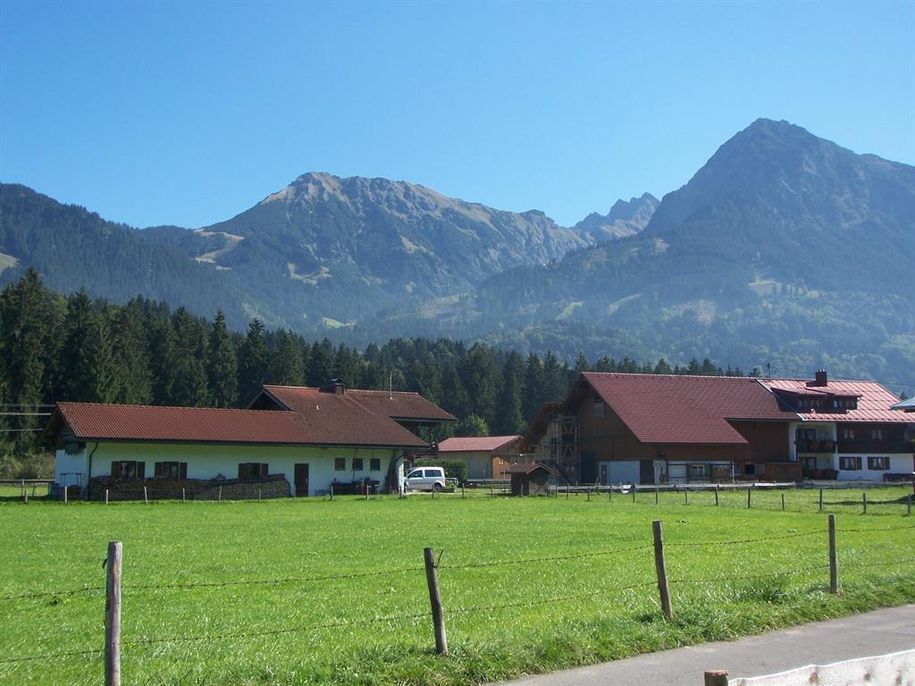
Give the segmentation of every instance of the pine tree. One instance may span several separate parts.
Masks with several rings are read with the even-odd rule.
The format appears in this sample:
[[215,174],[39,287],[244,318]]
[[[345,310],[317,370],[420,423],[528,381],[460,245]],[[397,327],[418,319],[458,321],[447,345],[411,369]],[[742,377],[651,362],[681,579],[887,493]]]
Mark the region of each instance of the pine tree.
[[252,400],[259,391],[268,373],[268,354],[263,323],[256,318],[250,322],[247,334],[240,348],[238,357],[240,401],[244,404]]
[[522,414],[522,377],[524,373],[524,364],[520,355],[513,350],[508,355],[503,366],[502,379],[494,429],[497,434],[508,435],[519,433],[523,431],[524,425]]
[[333,366],[334,354],[333,346],[326,337],[320,344],[316,343],[312,347],[306,375],[307,385],[316,387],[320,387],[326,384],[333,376],[334,368]]
[[176,379],[176,345],[174,328],[170,316],[156,320],[148,320],[150,329],[149,337],[151,354],[151,363],[153,402],[158,405],[166,405],[173,404],[174,387]]
[[190,314],[185,308],[181,307],[176,310],[172,318],[175,337],[175,376],[172,393],[172,402],[177,405],[197,407],[210,405],[208,378],[206,370],[207,348],[207,335],[202,323]]
[[304,384],[305,372],[301,345],[297,336],[290,331],[280,331],[275,334],[274,343],[275,348],[271,357],[269,381],[274,384],[299,386]]
[[[56,386],[52,361],[56,356],[57,327],[62,315],[50,292],[45,289],[37,272],[30,267],[18,282],[7,286],[0,299],[0,336],[7,379],[8,402],[14,403],[20,412],[34,412],[43,401],[51,401],[51,387]],[[21,454],[33,451],[37,448],[38,424],[35,416],[23,415],[8,423],[15,433],[14,449]]]
[[97,316],[93,311],[93,303],[84,289],[68,297],[66,314],[64,321],[64,339],[59,358],[60,371],[58,380],[59,386],[58,395],[61,400],[72,401],[95,401],[93,371],[91,367],[92,357],[94,353],[89,343],[90,331]]
[[544,383],[544,371],[542,362],[536,354],[530,352],[525,367],[523,393],[523,412],[525,421],[529,422],[533,420],[546,398]]
[[207,361],[207,373],[210,396],[214,406],[223,408],[232,406],[238,401],[238,367],[235,347],[229,334],[223,312],[219,309],[212,324],[209,341],[209,353]]

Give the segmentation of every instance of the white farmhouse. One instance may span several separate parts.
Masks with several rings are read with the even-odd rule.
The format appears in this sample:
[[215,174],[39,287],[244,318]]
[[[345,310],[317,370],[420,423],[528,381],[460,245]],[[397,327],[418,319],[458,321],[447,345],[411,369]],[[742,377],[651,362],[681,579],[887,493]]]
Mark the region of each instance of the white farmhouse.
[[44,435],[56,448],[55,481],[59,488],[68,487],[71,497],[101,498],[106,488],[126,495],[141,493],[144,485],[161,497],[180,497],[182,489],[191,497],[205,497],[219,486],[227,490],[226,497],[256,497],[266,490],[271,495],[322,495],[334,488],[337,493],[397,490],[396,474],[401,460],[430,452],[430,439],[418,435],[441,422],[455,421],[453,416],[415,393],[345,389],[341,383],[335,381],[322,388],[265,386],[248,409],[166,407],[60,402]]

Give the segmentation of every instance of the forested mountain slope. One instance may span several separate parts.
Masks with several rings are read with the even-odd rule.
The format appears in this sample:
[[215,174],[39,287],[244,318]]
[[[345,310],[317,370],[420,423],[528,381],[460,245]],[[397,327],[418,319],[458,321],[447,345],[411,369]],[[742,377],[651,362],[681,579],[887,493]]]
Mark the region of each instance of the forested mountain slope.
[[[579,250],[552,265],[514,269],[491,278],[472,296],[424,321],[430,332],[468,331],[514,345],[537,339],[592,354],[605,348],[639,357],[665,355],[677,361],[713,353],[721,361],[747,366],[771,362],[785,371],[807,371],[816,366],[829,366],[838,373],[900,377],[915,361],[915,168],[850,151],[786,122],[759,120],[724,144],[684,187],[665,196],[644,231],[632,237]],[[422,325],[422,313],[414,313],[416,327]]]

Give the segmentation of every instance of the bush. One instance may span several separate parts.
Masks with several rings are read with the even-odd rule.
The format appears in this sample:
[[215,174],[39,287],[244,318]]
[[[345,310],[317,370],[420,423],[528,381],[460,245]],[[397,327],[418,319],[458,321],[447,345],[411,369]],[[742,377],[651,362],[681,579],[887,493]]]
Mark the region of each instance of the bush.
[[463,483],[466,479],[467,473],[467,464],[458,460],[440,460],[429,458],[416,460],[415,467],[432,466],[444,467],[446,478],[451,479],[456,479],[459,483]]

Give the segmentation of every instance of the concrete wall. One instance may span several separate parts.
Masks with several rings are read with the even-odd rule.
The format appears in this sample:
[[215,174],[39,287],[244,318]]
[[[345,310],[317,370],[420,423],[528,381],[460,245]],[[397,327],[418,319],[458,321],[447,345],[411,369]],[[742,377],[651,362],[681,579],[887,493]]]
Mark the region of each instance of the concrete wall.
[[[146,478],[153,478],[155,462],[166,461],[187,462],[187,479],[237,479],[239,463],[253,462],[269,464],[268,473],[272,475],[283,474],[295,492],[295,463],[305,463],[309,465],[308,495],[322,495],[328,492],[333,481],[344,482],[360,481],[366,477],[384,483],[391,459],[399,456],[399,450],[383,448],[352,448],[292,446],[132,443],[107,442],[99,444],[92,457],[92,477],[111,475],[112,461],[144,461]],[[77,483],[75,473],[81,474],[80,483],[86,486],[89,469],[89,455],[97,444],[89,441],[84,450],[69,456],[62,449],[56,453],[55,480],[62,485],[73,485]],[[346,469],[339,471],[335,469],[335,458],[345,458]],[[354,457],[363,459],[363,469],[352,470]],[[372,457],[380,460],[379,471],[370,470]]]

